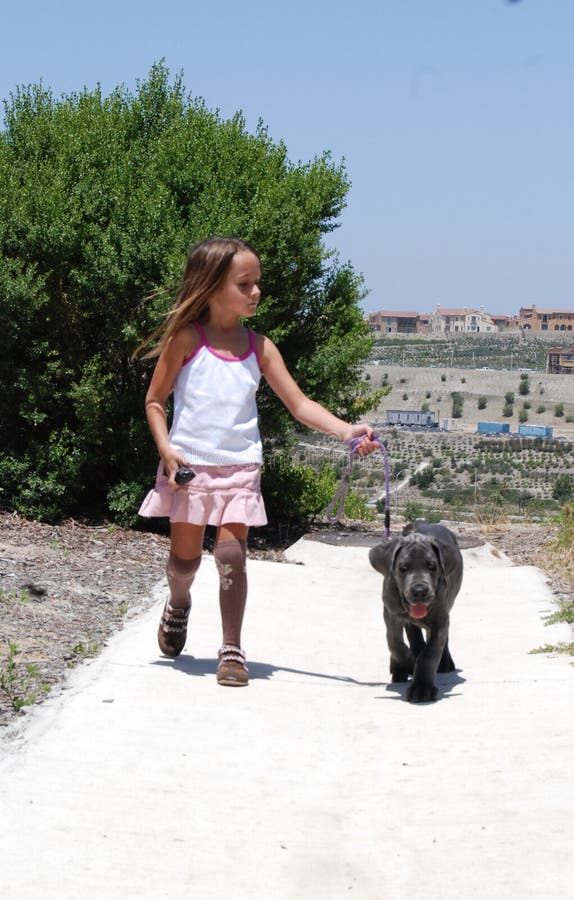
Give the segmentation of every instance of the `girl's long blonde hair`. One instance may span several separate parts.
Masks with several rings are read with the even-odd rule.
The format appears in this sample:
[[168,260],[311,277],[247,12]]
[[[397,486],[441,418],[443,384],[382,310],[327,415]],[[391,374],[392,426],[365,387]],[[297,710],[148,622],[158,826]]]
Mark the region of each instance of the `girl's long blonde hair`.
[[187,324],[207,318],[209,298],[224,281],[234,256],[237,252],[247,251],[254,254],[259,260],[259,255],[255,249],[247,243],[237,238],[228,238],[212,237],[196,243],[189,251],[182,284],[173,306],[166,315],[163,323],[148,336],[135,350],[133,356],[137,356],[152,343],[153,347],[144,354],[144,359],[159,356],[171,337]]

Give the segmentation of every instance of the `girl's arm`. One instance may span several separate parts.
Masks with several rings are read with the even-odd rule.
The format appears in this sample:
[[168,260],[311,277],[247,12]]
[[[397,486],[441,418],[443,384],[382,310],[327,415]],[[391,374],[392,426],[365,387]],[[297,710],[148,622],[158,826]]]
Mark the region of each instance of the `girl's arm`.
[[374,433],[372,427],[367,424],[358,424],[352,425],[332,414],[323,406],[305,395],[291,376],[277,347],[267,337],[257,336],[259,344],[261,371],[271,388],[293,416],[301,423],[324,433],[332,435],[343,441],[364,435],[358,450],[360,455],[365,455],[380,447],[372,438]]
[[187,465],[188,461],[169,444],[166,402],[173,389],[173,385],[185,359],[192,353],[199,340],[196,329],[185,327],[175,334],[169,341],[159,357],[146,395],[145,404],[146,417],[159,454],[171,484],[175,486],[174,475],[180,465]]

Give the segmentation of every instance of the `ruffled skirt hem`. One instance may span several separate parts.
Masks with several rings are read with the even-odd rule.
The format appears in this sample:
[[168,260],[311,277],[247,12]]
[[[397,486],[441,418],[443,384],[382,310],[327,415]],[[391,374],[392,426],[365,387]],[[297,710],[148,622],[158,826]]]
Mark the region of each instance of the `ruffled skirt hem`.
[[260,492],[260,465],[242,465],[215,467],[209,466],[193,466],[197,476],[186,485],[171,489],[160,465],[155,486],[146,496],[139,510],[139,515],[146,517],[168,517],[171,522],[218,526],[230,523],[241,523],[255,527],[267,524],[264,502]]

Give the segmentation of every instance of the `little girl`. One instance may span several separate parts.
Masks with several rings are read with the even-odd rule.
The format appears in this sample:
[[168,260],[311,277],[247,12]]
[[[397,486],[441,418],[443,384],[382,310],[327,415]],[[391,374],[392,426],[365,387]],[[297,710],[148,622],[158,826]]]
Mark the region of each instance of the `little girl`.
[[[260,491],[261,444],[255,395],[262,375],[297,421],[344,440],[364,435],[358,450],[362,456],[377,448],[372,428],[365,424],[349,425],[306,396],[291,377],[278,349],[269,339],[242,326],[241,320],[254,316],[260,297],[261,262],[255,249],[237,239],[211,238],[194,245],[189,252],[183,282],[175,303],[163,324],[141,345],[138,351],[159,337],[158,344],[147,356],[159,356],[146,397],[146,416],[161,459],[154,489],[147,495],[139,511],[143,517],[169,516],[171,544],[167,565],[169,594],[159,623],[158,640],[162,653],[176,658],[184,648],[191,605],[190,589],[200,564],[206,524],[217,526],[216,540],[213,553],[220,581],[219,597],[223,640],[218,655],[217,683],[239,687],[249,682],[245,654],[241,646],[241,631],[247,595],[246,546],[249,526],[263,526],[267,521]],[[191,480],[182,485],[175,478],[180,467],[192,468]],[[173,389],[173,422],[168,430],[166,402]]]

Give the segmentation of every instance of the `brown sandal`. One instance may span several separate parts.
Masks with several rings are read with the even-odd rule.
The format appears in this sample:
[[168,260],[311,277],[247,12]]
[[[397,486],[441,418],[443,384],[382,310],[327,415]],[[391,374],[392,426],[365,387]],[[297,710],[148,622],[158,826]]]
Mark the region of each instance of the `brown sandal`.
[[171,607],[169,600],[167,600],[160,621],[158,632],[158,642],[161,652],[165,655],[172,658],[179,656],[185,645],[187,637],[187,627],[191,606],[184,609]]
[[226,686],[245,686],[249,684],[248,673],[248,669],[246,663],[246,657],[244,651],[237,647],[232,645],[223,645],[218,652],[218,659],[217,680],[218,684]]

